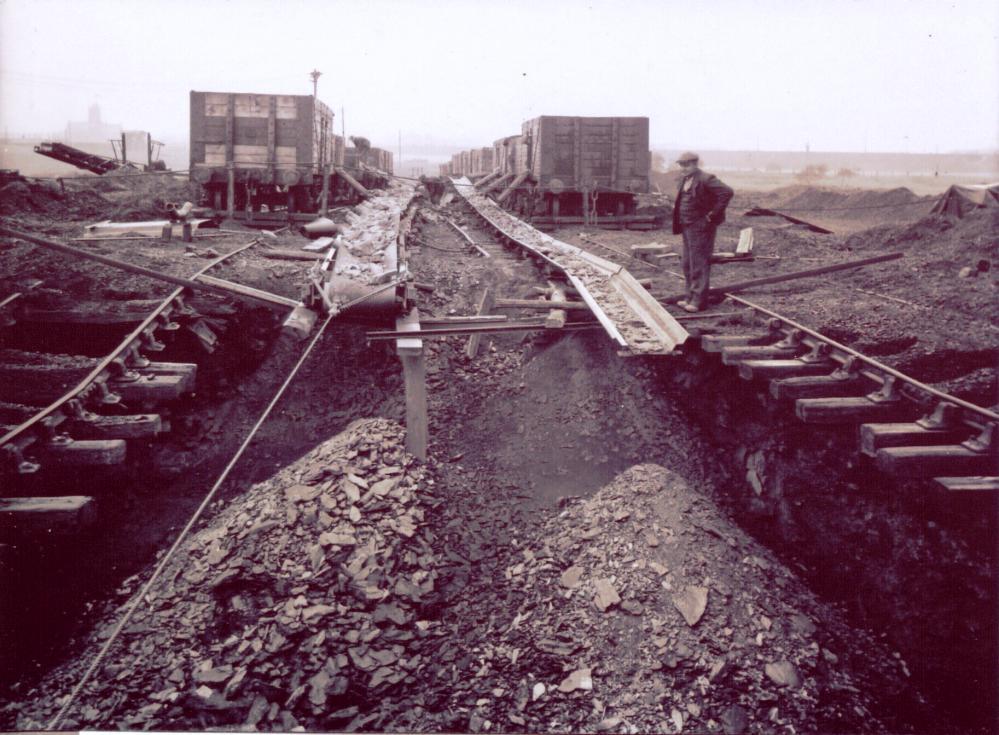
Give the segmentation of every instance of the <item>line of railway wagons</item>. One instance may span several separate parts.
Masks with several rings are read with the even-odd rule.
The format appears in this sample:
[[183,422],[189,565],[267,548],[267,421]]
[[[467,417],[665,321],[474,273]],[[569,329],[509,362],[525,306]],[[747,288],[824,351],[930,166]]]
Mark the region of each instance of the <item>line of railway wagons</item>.
[[394,170],[391,151],[373,147],[362,149],[347,145],[345,138],[334,133],[334,112],[314,96],[207,92],[191,91],[190,96],[190,178],[202,186],[204,203],[237,218],[251,218],[265,207],[271,212],[284,211],[288,215],[324,212],[330,205],[355,202],[365,188],[383,184]]
[[639,227],[656,225],[661,216],[636,214],[638,194],[648,193],[651,156],[649,148],[649,119],[645,117],[591,117],[541,116],[524,122],[520,134],[500,138],[490,146],[463,151],[453,155],[451,161],[441,166],[441,176],[468,176],[480,191],[495,197],[500,204],[541,224],[551,221],[563,223],[595,221],[600,218],[612,218],[616,223]]

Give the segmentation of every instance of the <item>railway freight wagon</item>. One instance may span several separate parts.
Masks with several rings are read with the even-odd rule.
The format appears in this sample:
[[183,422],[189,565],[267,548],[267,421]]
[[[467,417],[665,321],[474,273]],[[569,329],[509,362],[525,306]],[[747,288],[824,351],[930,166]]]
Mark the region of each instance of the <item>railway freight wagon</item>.
[[378,170],[390,174],[394,173],[394,163],[393,154],[388,150],[372,147],[370,152],[372,163]]
[[526,197],[532,197],[535,215],[543,200],[544,214],[555,218],[585,216],[589,213],[620,216],[633,214],[637,204],[635,194],[649,192],[650,153],[649,148],[649,120],[645,117],[578,117],[542,116],[523,122],[521,139],[526,145],[526,160],[516,157],[515,169],[518,176],[525,173],[530,186],[519,185],[511,203],[516,207]]
[[286,207],[288,212],[315,212],[330,201],[335,167],[344,165],[344,140],[333,133],[333,113],[328,106],[312,96],[205,92],[191,91],[190,96],[190,178],[203,186],[206,203],[218,210],[226,208],[233,217],[237,211],[259,212],[265,205],[269,211]]
[[393,174],[393,156],[391,152],[380,148],[372,147],[362,150],[355,147],[346,148],[345,167],[359,173],[362,169],[362,165],[373,168],[385,173]]
[[470,167],[469,175],[478,177],[492,173],[493,169],[493,151],[492,147],[484,147],[470,150]]

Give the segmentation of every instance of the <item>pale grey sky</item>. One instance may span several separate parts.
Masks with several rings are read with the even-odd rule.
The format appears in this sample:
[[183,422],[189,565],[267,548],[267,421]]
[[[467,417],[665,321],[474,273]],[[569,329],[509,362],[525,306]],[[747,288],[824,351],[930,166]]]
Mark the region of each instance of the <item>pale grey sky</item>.
[[337,110],[345,106],[347,131],[394,148],[399,130],[405,142],[423,135],[460,144],[484,144],[518,131],[521,121],[540,114],[650,116],[652,144],[700,148],[821,150],[939,151],[992,148],[999,146],[999,7],[995,0],[865,0],[657,1],[463,0],[356,0],[349,2],[298,0],[0,0],[0,127],[13,133],[62,131],[67,120],[85,120],[88,104],[100,102],[104,119],[169,140],[187,140],[188,90],[311,93],[308,71],[320,68],[319,97]]

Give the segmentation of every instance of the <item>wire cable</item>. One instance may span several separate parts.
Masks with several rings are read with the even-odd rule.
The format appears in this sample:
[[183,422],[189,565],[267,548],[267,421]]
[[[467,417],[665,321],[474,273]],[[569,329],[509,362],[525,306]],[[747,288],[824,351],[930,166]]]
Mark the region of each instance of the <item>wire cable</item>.
[[335,316],[336,312],[331,312],[309,344],[232,458],[165,555],[158,564],[138,595],[133,598],[123,616],[86,670],[83,676],[71,692],[68,698],[47,726],[47,730],[57,730],[59,726],[83,688],[90,679],[140,604],[147,596],[174,554],[211,502],[215,495],[239,460],[292,381]]

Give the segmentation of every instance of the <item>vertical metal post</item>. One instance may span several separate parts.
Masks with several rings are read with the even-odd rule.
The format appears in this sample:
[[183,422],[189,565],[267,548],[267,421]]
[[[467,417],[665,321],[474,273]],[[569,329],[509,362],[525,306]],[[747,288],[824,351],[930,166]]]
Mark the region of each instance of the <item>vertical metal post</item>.
[[330,180],[330,163],[324,163],[322,167],[322,189],[320,205],[320,214],[323,216],[327,216],[328,212],[328,204]]
[[235,177],[234,164],[231,162],[227,162],[227,175],[228,179],[227,186],[227,216],[230,220],[234,218],[235,206]]
[[227,200],[227,217],[233,220],[235,212],[235,170],[234,150],[235,140],[235,94],[228,94],[227,99],[227,106],[225,151],[228,181]]
[[[403,365],[406,400],[406,450],[421,460],[425,460],[427,456],[428,440],[428,421],[424,355],[422,338],[414,337],[396,339],[397,350]],[[397,331],[420,331],[419,312],[415,308],[405,316],[398,318],[396,325]]]

